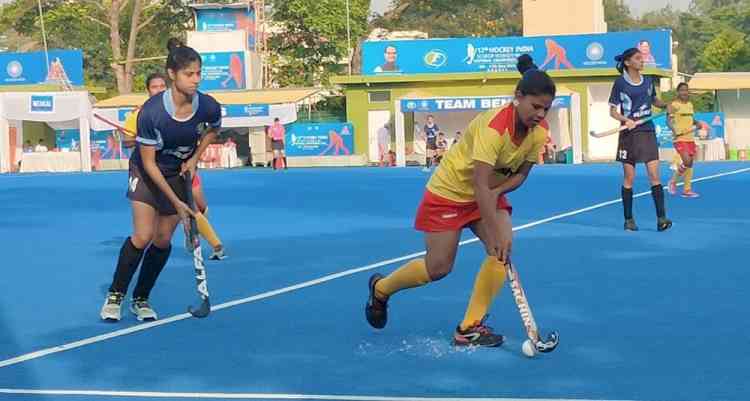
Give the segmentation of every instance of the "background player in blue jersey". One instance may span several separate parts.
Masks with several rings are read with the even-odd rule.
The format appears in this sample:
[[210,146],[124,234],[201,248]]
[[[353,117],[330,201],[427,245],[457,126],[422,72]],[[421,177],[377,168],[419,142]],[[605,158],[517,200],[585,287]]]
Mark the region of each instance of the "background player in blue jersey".
[[430,171],[437,153],[437,137],[440,130],[439,126],[435,123],[433,115],[428,115],[426,124],[424,126],[423,131],[426,144],[426,165],[423,171]]
[[189,170],[194,177],[199,157],[214,140],[221,123],[221,107],[213,98],[197,91],[201,73],[201,57],[194,49],[184,46],[176,39],[169,39],[166,68],[171,82],[169,89],[148,99],[139,112],[137,124],[136,150],[130,160],[127,196],[130,200],[133,213],[133,233],[122,245],[113,279],[100,314],[102,319],[118,321],[121,317],[121,305],[131,280],[143,257],[142,264],[130,308],[139,320],[153,320],[158,317],[148,302],[150,293],[170,254],[172,236],[179,221],[187,222],[193,212],[186,203],[186,183],[183,174]]
[[657,215],[657,230],[663,231],[671,227],[672,223],[666,216],[664,201],[664,192],[659,175],[659,156],[654,124],[650,121],[637,125],[635,121],[650,117],[652,113],[652,105],[671,111],[671,106],[656,97],[653,78],[640,74],[644,66],[643,56],[637,48],[631,48],[616,57],[618,71],[622,74],[615,82],[609,101],[610,105],[610,115],[628,128],[619,134],[617,153],[616,159],[623,164],[624,179],[621,191],[625,220],[624,229],[637,232],[638,228],[632,215],[633,187],[636,163],[642,162],[646,164]]

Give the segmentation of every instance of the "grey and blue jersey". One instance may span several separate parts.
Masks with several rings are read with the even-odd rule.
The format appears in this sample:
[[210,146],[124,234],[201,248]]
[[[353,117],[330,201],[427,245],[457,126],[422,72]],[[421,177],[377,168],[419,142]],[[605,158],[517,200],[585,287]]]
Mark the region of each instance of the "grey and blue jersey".
[[218,102],[210,96],[199,92],[194,95],[192,101],[193,114],[186,119],[180,120],[176,118],[171,89],[149,98],[139,112],[137,125],[136,150],[131,158],[132,162],[143,168],[143,163],[138,149],[142,146],[152,146],[156,148],[156,163],[162,173],[166,177],[177,175],[180,171],[181,164],[193,156],[202,133],[206,128],[221,128],[221,108]]
[[[627,74],[624,74],[615,81],[609,100],[609,104],[614,107],[617,107],[623,116],[634,121],[650,117],[652,113],[652,107],[655,96],[654,82],[652,78],[648,76],[643,76],[641,81],[638,85],[632,82]],[[650,121],[640,125],[633,130],[633,132],[653,132],[655,128],[653,123]]]

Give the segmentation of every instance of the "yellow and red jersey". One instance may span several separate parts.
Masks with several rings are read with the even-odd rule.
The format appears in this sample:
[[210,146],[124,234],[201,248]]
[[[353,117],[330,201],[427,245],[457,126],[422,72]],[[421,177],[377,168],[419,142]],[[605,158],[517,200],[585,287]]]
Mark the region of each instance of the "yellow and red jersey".
[[503,107],[483,112],[472,120],[461,140],[444,155],[439,167],[428,182],[427,188],[431,193],[456,202],[475,202],[473,178],[475,161],[484,162],[494,166],[499,178],[507,178],[517,171],[524,161],[536,163],[548,136],[549,125],[544,121],[529,131],[525,137],[521,138],[515,133],[516,121],[516,109],[511,103]]
[[674,100],[671,104],[674,110],[672,117],[672,124],[674,128],[674,138],[673,142],[694,142],[694,134],[692,129],[694,121],[694,108],[692,102],[683,103],[678,100]]
[[140,107],[137,107],[131,111],[127,116],[125,120],[123,126],[129,131],[124,131],[123,134],[130,137],[134,140],[137,132],[137,120],[138,114],[140,110]]

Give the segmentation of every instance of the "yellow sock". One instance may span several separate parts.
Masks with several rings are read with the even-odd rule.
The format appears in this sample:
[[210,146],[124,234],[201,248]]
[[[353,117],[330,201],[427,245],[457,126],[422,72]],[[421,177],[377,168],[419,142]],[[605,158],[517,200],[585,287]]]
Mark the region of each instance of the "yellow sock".
[[673,165],[677,167],[679,167],[682,163],[682,159],[678,152],[673,156],[672,163]]
[[401,290],[425,285],[431,281],[426,267],[425,260],[421,258],[412,260],[407,263],[384,278],[378,281],[375,287],[375,293],[378,298],[382,300],[386,299],[395,293]]
[[672,178],[671,181],[675,183],[678,183],[681,176],[679,173],[679,170],[676,170],[674,173]]
[[687,168],[684,174],[684,192],[691,192],[692,188],[692,182],[693,172],[693,168],[691,167],[692,168]]
[[681,157],[679,154],[675,154],[673,157],[672,163],[675,167],[675,171],[672,178],[672,181],[676,183],[679,182],[680,177],[682,177],[684,173],[680,173],[680,166],[681,168],[683,162],[682,161]]
[[221,246],[221,242],[214,230],[206,218],[202,213],[198,212],[195,217],[199,233],[205,238],[214,249]]
[[506,272],[504,264],[495,257],[488,256],[484,261],[476,277],[473,291],[463,320],[460,326],[461,330],[465,330],[483,319],[487,312],[495,296],[504,283],[506,276]]

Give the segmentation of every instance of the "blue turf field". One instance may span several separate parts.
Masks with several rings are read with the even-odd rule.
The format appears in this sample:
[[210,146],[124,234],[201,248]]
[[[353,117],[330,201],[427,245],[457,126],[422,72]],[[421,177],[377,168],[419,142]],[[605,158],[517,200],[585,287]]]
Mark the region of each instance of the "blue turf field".
[[[390,272],[399,262],[360,272],[349,271],[423,250],[422,236],[410,227],[427,178],[419,169],[302,169],[276,173],[266,170],[203,171],[202,175],[213,223],[226,245],[231,259],[208,263],[208,281],[214,305],[241,299],[241,305],[227,305],[204,320],[181,318],[188,304],[197,304],[191,257],[183,251],[181,233],[175,236],[173,254],[152,295],[152,301],[165,323],[129,334],[117,332],[99,341],[94,337],[138,325],[130,314],[119,324],[100,323],[98,314],[121,244],[130,231],[130,212],[125,197],[126,173],[0,176],[0,237],[3,276],[0,282],[0,389],[0,399],[35,400],[147,399],[168,394],[210,398],[293,398],[292,394],[391,397],[471,397],[689,401],[750,399],[748,332],[750,213],[750,170],[695,183],[699,200],[667,196],[667,211],[676,224],[669,232],[657,233],[651,195],[637,198],[634,208],[641,232],[622,232],[622,209],[618,202],[516,231],[513,254],[538,324],[561,331],[561,346],[552,354],[529,360],[519,352],[525,334],[507,285],[493,307],[490,325],[510,338],[500,349],[456,350],[449,343],[452,331],[462,316],[484,249],[476,242],[461,247],[453,275],[433,285],[399,294],[392,300],[390,325],[379,333],[368,327],[363,316],[367,279],[372,271]],[[619,198],[620,166],[602,165],[537,167],[524,187],[509,197],[514,206],[514,225],[518,226]],[[741,163],[699,163],[696,178],[749,168]],[[639,167],[637,192],[649,190],[644,170]],[[347,273],[298,288],[289,287],[338,272]],[[20,395],[18,389],[55,390],[49,395]],[[103,391],[99,394],[66,395],[56,390]],[[87,339],[92,343],[70,349],[53,348]]]

